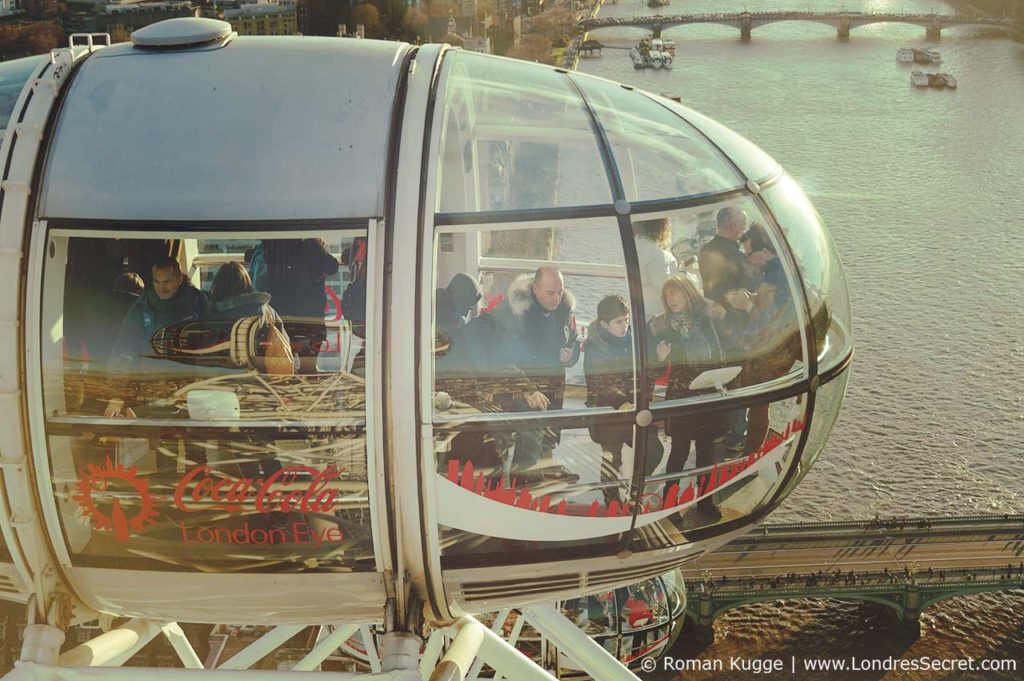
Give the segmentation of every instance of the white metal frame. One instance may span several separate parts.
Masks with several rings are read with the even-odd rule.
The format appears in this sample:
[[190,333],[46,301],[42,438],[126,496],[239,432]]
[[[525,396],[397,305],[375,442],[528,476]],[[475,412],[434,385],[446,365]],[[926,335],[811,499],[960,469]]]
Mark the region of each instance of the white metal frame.
[[[425,290],[415,274],[422,261],[414,248],[398,247],[403,240],[426,239],[425,244],[432,243],[433,185],[437,164],[427,163],[427,180],[421,197],[422,160],[428,107],[437,67],[446,46],[426,45],[420,47],[410,66],[399,146],[393,215],[389,216],[392,228],[391,305],[384,313],[383,322],[388,331],[381,345],[390,342],[389,350],[419,336],[421,329],[416,326],[417,310],[432,309],[432,291]],[[418,414],[397,414],[398,400],[388,399],[388,420],[384,423],[387,440],[391,499],[397,536],[397,564],[403,568],[395,571],[395,596],[400,612],[407,606],[406,595],[408,586],[419,584],[436,594],[443,594],[439,556],[439,545],[429,500],[432,492],[430,476],[424,476],[424,490],[414,472],[420,470],[423,464],[417,430],[421,425]],[[390,352],[387,382],[388,397],[418,396],[421,404],[429,400],[429,388],[416,390],[417,356],[407,352]],[[433,598],[432,607],[442,611],[433,614],[443,619],[451,615],[445,611],[445,597]],[[421,199],[424,203],[424,225],[419,224]],[[434,134],[430,150],[436,153],[436,138]],[[434,118],[435,128],[440,122],[440,116]],[[417,357],[422,365],[422,354]]]
[[[507,640],[500,634],[510,610],[501,611],[490,629],[474,618],[463,616],[450,626],[433,631],[414,668],[407,664],[395,666],[396,658],[385,653],[383,663],[377,656],[376,641],[368,625],[347,624],[323,625],[313,647],[288,670],[256,671],[250,669],[303,629],[304,625],[282,625],[269,630],[225,662],[206,669],[178,623],[136,618],[58,655],[63,633],[48,625],[28,625],[22,656],[13,670],[3,677],[4,681],[74,681],[81,679],[120,681],[141,678],[171,681],[202,679],[237,681],[261,678],[271,681],[346,681],[350,679],[389,679],[395,681],[431,681],[475,679],[485,663],[498,672],[495,678],[519,681],[555,681],[555,677],[514,647],[525,623],[529,623],[596,681],[640,681],[630,670],[551,605],[522,610]],[[360,632],[367,650],[371,673],[323,672],[318,668],[343,642]],[[168,640],[184,668],[143,668],[122,666],[134,655],[161,634]]]
[[[88,45],[51,51],[50,59],[33,72],[19,96],[14,112],[21,119],[5,131],[0,158],[9,165],[8,178],[3,181],[4,203],[0,219],[0,316],[0,332],[8,351],[0,378],[0,422],[8,436],[0,456],[4,493],[0,495],[0,509],[4,516],[0,525],[18,571],[25,583],[35,595],[35,614],[44,615],[57,585],[47,533],[35,508],[33,495],[32,452],[24,449],[31,446],[28,429],[33,407],[32,396],[40,387],[24,379],[24,367],[31,366],[36,357],[19,319],[19,308],[23,293],[32,291],[39,285],[33,275],[39,276],[30,262],[28,277],[22,282],[20,274],[25,255],[22,250],[26,225],[38,226],[28,222],[32,179],[46,124],[61,89],[82,58],[101,46]],[[19,351],[25,349],[24,360]]]

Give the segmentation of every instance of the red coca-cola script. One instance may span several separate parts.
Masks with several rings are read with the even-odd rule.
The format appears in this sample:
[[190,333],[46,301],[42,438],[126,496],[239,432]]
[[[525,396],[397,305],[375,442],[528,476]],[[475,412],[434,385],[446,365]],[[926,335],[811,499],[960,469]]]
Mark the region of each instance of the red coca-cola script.
[[223,475],[206,466],[199,466],[188,471],[176,486],[173,503],[181,511],[190,513],[220,509],[232,512],[242,511],[244,504],[251,503],[258,513],[287,512],[331,512],[337,504],[338,490],[329,488],[329,482],[341,476],[341,470],[332,466],[320,470],[305,466],[287,466],[263,478],[239,478]]

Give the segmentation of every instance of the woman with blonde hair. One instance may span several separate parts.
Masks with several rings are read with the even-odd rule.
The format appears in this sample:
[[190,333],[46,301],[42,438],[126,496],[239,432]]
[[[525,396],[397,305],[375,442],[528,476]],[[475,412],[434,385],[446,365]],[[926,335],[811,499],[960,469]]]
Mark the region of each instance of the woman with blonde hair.
[[660,297],[663,284],[678,271],[678,262],[670,250],[672,234],[670,218],[664,217],[634,222],[633,228],[641,277],[645,314],[649,318],[658,314],[663,309]]
[[[693,379],[705,371],[722,366],[721,346],[710,317],[720,314],[721,308],[703,297],[687,277],[675,274],[662,285],[660,298],[663,312],[649,322],[652,370],[658,375],[669,369],[666,400],[676,400],[711,390],[691,390],[689,386]],[[711,413],[692,416],[674,416],[667,421],[666,432],[671,438],[671,447],[666,470],[670,474],[682,471],[689,455],[691,443],[696,442],[696,464],[698,468],[712,465],[714,461],[714,440],[726,430],[728,424],[723,413]],[[719,514],[709,495],[698,503],[698,510],[712,517]],[[666,496],[669,489],[677,481],[669,480],[665,488]]]

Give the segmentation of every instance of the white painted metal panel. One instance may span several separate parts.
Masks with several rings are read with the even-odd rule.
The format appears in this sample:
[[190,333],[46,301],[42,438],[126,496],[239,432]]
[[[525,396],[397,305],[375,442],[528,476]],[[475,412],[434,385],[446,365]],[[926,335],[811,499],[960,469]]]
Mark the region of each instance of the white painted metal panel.
[[279,220],[381,216],[390,116],[401,57],[409,47],[403,43],[310,38],[249,38],[236,39],[220,50],[151,51],[120,44],[87,61],[69,88],[52,144],[41,196],[40,214],[49,217],[136,220]]
[[71,586],[96,610],[154,619],[178,619],[182,621],[212,621],[226,617],[235,622],[258,622],[262,625],[335,623],[342,622],[364,623],[381,621],[386,594],[383,575],[376,573],[312,574],[201,574],[92,568],[76,568],[67,573]]

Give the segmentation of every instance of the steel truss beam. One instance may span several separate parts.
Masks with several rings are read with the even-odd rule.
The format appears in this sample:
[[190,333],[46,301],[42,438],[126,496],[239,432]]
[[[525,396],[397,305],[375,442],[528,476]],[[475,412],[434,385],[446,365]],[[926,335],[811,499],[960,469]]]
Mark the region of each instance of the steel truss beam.
[[[299,625],[281,625],[270,630],[220,666],[206,669],[179,624],[136,618],[57,656],[63,632],[50,625],[34,625],[26,630],[26,642],[20,659],[2,681],[134,681],[142,676],[151,681],[251,681],[262,678],[271,681],[346,681],[350,679],[376,679],[394,681],[474,681],[485,664],[495,670],[497,679],[521,681],[556,681],[555,677],[514,647],[525,623],[529,623],[596,681],[640,680],[553,606],[537,606],[523,610],[511,629],[508,641],[500,636],[511,610],[500,610],[490,629],[473,617],[464,616],[448,627],[433,631],[418,661],[413,655],[388,655],[389,646],[385,644],[383,658],[377,651],[377,641],[370,625],[348,624],[322,625],[312,649],[289,670],[253,670],[249,669],[306,627]],[[365,646],[371,673],[318,671],[320,664],[358,631]],[[160,634],[166,637],[183,665],[182,669],[122,667],[129,659]],[[412,641],[415,645],[415,636],[401,634]]]

